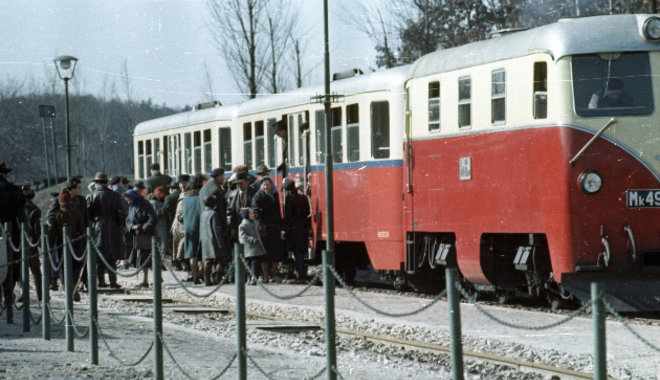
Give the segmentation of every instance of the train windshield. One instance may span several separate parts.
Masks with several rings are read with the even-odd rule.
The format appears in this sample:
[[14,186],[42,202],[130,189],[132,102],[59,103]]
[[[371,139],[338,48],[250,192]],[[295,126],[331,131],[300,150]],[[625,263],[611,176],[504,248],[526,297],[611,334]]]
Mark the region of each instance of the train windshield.
[[628,53],[606,53],[572,56],[572,67],[573,89],[576,113],[580,116],[587,117],[618,116],[643,115],[649,114],[653,111],[654,107],[651,76],[650,71],[649,56],[647,52],[632,52]]

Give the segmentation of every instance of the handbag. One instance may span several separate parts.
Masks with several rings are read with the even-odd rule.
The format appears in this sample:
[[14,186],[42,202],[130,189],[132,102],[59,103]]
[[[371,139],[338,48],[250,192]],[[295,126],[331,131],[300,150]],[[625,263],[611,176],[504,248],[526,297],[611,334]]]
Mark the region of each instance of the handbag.
[[137,250],[151,250],[152,248],[152,237],[151,235],[143,234],[138,234],[134,236],[134,242],[133,240],[134,248]]

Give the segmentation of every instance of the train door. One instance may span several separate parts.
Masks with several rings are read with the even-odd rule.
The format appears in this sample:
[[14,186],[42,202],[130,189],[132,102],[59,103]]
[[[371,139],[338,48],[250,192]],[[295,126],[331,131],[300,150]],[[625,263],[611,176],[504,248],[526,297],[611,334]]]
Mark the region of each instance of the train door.
[[405,135],[404,146],[404,186],[402,199],[404,234],[403,238],[406,243],[406,253],[407,273],[413,274],[415,266],[415,234],[416,224],[414,216],[414,180],[413,176],[414,172],[414,154],[412,144],[412,113],[410,105],[410,85],[409,81],[406,85],[404,96],[405,110],[405,120],[404,131]]

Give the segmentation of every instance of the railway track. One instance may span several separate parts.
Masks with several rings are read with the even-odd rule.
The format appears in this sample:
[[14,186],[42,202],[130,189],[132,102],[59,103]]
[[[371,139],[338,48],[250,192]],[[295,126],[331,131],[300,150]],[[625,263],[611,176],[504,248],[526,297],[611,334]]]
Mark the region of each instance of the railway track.
[[[593,374],[537,363],[519,360],[481,352],[464,350],[463,355],[464,359],[481,362],[487,362],[494,364],[510,367],[522,372],[530,372],[539,374],[547,378],[576,379],[589,379],[593,378]],[[360,331],[336,328],[336,333],[341,335],[350,336],[367,340],[379,344],[389,345],[426,352],[435,353],[439,353],[449,355],[451,351],[450,347],[395,338],[365,333]],[[249,320],[266,320],[281,323],[285,328],[289,322],[295,325],[298,321],[280,318],[271,315],[267,315],[247,312],[246,315]],[[188,307],[197,307],[202,308],[209,306],[202,303],[196,302],[180,298],[170,298],[170,305],[185,305]],[[145,296],[150,296],[151,292],[141,291],[131,291],[129,294]],[[228,308],[227,312],[234,313],[234,310]],[[204,314],[197,314],[198,317],[202,318]],[[323,326],[317,326],[317,328],[323,329]],[[167,312],[166,308],[163,312]]]

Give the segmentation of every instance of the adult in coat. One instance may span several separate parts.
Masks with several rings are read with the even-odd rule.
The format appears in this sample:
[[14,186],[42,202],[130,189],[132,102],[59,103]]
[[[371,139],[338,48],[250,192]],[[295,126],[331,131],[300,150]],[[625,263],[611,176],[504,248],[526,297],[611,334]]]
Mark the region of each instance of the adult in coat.
[[90,225],[92,232],[91,238],[94,245],[101,254],[109,266],[106,271],[106,265],[103,260],[99,260],[97,270],[99,287],[107,287],[104,277],[107,270],[111,288],[120,288],[117,282],[116,267],[115,261],[121,257],[121,231],[124,227],[126,216],[126,209],[122,203],[123,202],[120,195],[109,188],[107,175],[99,172],[94,178],[95,190],[87,196],[87,208]]
[[188,190],[184,192],[182,203],[184,234],[184,258],[190,261],[192,272],[189,279],[196,284],[200,283],[198,262],[200,251],[200,226],[201,210],[199,196],[200,191],[203,185],[204,176],[197,174],[191,180]]
[[171,177],[160,172],[160,167],[158,163],[152,163],[150,167],[152,175],[147,179],[146,184],[146,194],[152,194],[154,190],[158,187],[165,187],[169,186],[172,181]]
[[[24,208],[26,221],[26,234],[31,244],[36,244],[39,242],[41,235],[41,226],[40,221],[42,212],[33,201],[35,194],[34,190],[27,185],[23,185],[22,189],[25,199],[25,204]],[[29,267],[32,274],[38,299],[40,302],[42,298],[41,281],[41,266],[39,258],[39,251],[38,247],[32,247],[31,245],[27,245],[27,249],[28,257],[30,257],[29,263]]]
[[[131,189],[122,194],[129,204],[129,212],[126,221],[126,227],[133,236],[144,235],[151,237],[154,233],[156,226],[158,222],[155,210],[151,204],[136,190]],[[148,269],[150,265],[148,261],[151,256],[151,250],[145,250],[137,249],[136,244],[134,244],[132,249],[136,250],[136,267],[143,267],[143,278],[141,286],[145,287],[149,287],[148,278]]]
[[277,263],[283,260],[285,252],[283,241],[285,237],[284,229],[279,200],[274,196],[272,191],[273,185],[272,180],[268,177],[262,177],[260,181],[260,188],[255,195],[253,199],[251,208],[260,210],[261,215],[258,221],[265,227],[265,234],[262,238],[263,243],[267,252],[267,257],[262,264],[262,269],[264,278],[264,282],[269,282],[270,278],[274,282],[281,282],[281,278],[277,274]]
[[[4,228],[5,224],[10,226],[11,231],[6,231],[9,233],[13,231],[10,238],[15,246],[20,245],[20,222],[25,220],[24,207],[25,201],[24,196],[20,188],[9,181],[8,178],[11,171],[3,161],[0,161],[0,222]],[[16,281],[20,280],[20,273],[21,267],[19,262],[8,266],[6,277],[2,285],[5,304],[5,308],[11,307],[13,300],[12,298],[13,290]],[[20,258],[20,254],[13,251],[8,240],[6,246],[7,258],[7,262],[14,262]]]
[[219,282],[222,275],[222,265],[229,256],[225,240],[225,234],[227,229],[226,214],[227,203],[224,192],[221,186],[224,182],[224,170],[220,168],[216,168],[211,173],[211,179],[201,188],[199,197],[201,213],[200,226],[200,241],[204,263],[204,281],[206,286],[213,285],[212,272],[215,265],[215,270],[216,274],[215,279]]
[[307,280],[307,276],[304,266],[304,257],[308,250],[308,238],[311,228],[310,209],[307,197],[297,192],[294,182],[289,179],[285,179],[283,186],[283,190],[285,195],[284,206],[284,220],[287,251],[293,252],[294,254],[297,277],[297,282],[303,282]]

